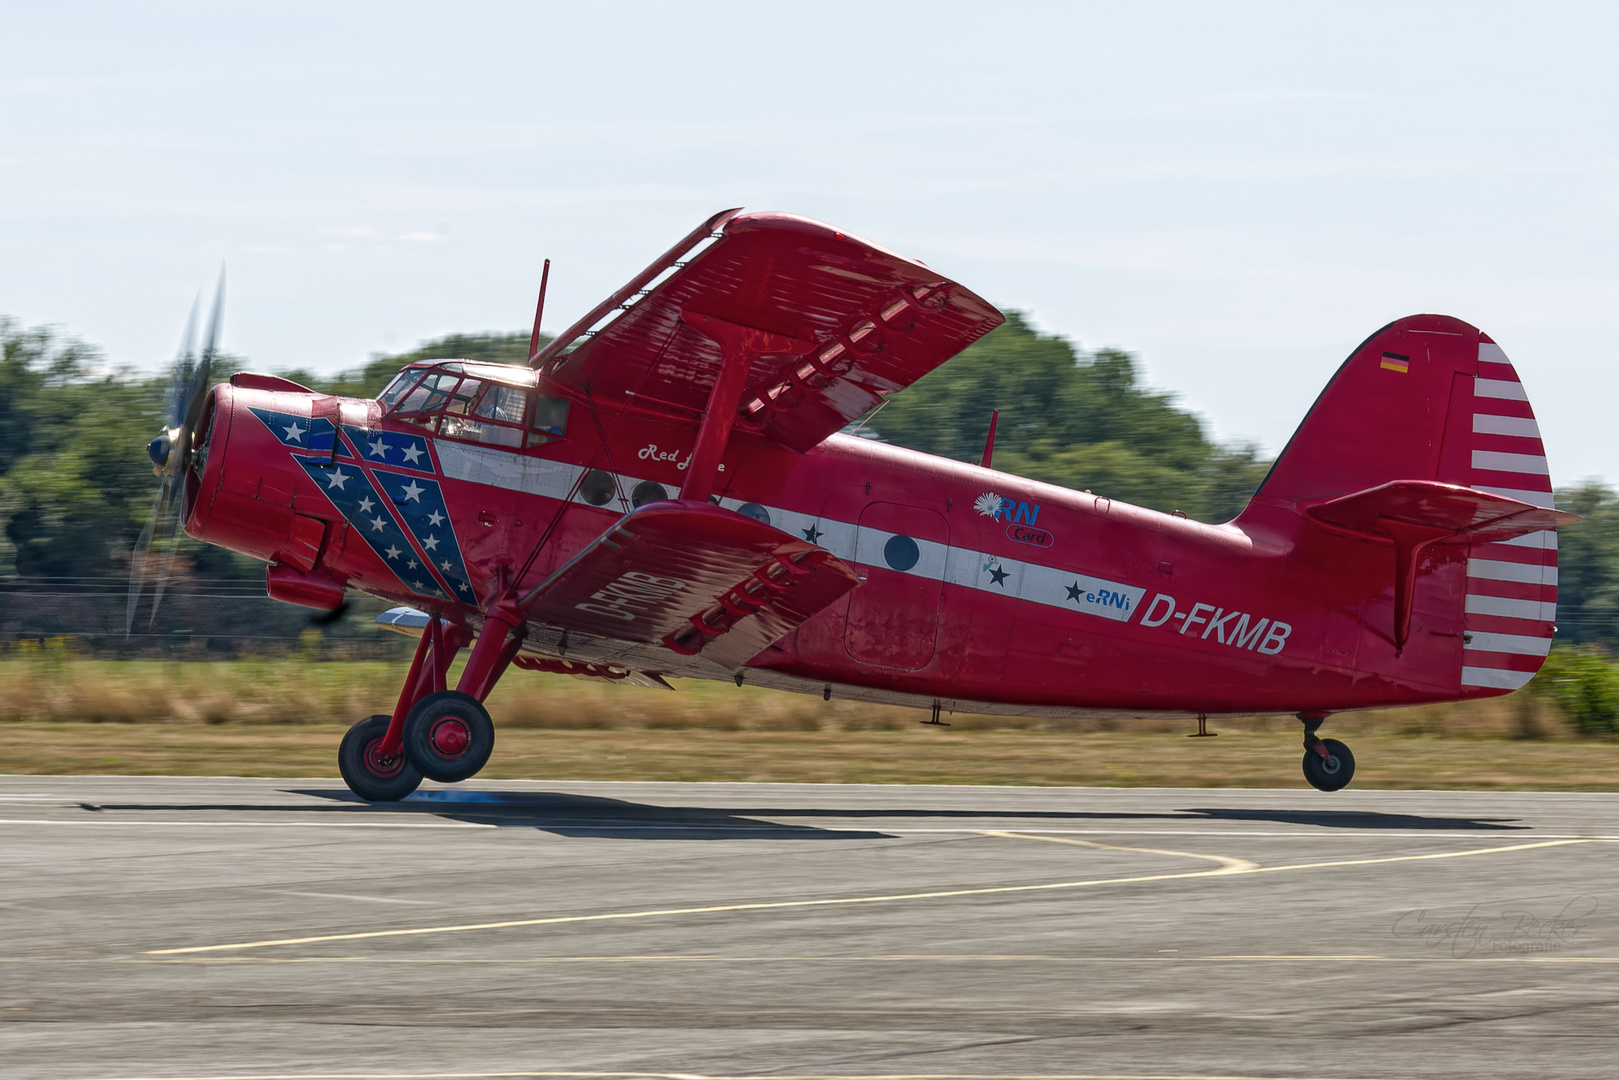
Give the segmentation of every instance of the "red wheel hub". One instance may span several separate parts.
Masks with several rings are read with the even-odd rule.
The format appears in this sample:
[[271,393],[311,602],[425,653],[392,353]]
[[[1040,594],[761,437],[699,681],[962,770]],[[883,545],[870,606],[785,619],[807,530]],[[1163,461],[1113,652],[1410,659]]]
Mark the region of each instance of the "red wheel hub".
[[397,776],[404,768],[405,758],[402,752],[388,757],[379,752],[384,740],[381,736],[367,744],[363,757],[366,769],[378,778],[387,779]]
[[458,719],[448,718],[435,723],[430,734],[431,742],[435,751],[447,758],[455,758],[464,753],[471,742],[471,734],[467,726]]

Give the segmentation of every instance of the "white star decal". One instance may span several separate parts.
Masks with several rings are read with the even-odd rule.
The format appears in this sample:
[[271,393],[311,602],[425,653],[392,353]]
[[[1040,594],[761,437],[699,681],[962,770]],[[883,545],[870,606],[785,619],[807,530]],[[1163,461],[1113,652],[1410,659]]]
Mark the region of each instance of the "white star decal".
[[358,504],[358,509],[363,513],[367,513],[371,511],[376,503],[365,495]]
[[419,593],[428,593],[428,586],[420,581],[412,582],[413,589]]
[[405,501],[419,501],[421,495],[425,489],[417,485],[413,478],[406,487],[401,490],[401,498]]
[[396,547],[398,546],[390,546],[385,553],[386,557],[391,560],[396,559],[402,554],[401,550]]
[[385,519],[379,517],[372,519],[371,523],[373,531],[382,531],[386,524]]
[[439,542],[436,536],[430,535],[423,541],[422,547],[426,550],[431,551],[435,550]]
[[301,428],[294,422],[283,428],[286,439],[302,444],[302,438],[305,433],[305,429]]
[[428,518],[430,525],[437,527],[442,524],[444,520],[443,515],[436,511],[431,512]]
[[459,585],[460,590],[466,592],[470,593],[471,591],[470,585],[464,582]]
[[386,453],[389,448],[379,434],[368,446],[368,452],[376,457],[385,459]]
[[446,560],[440,564],[444,571],[449,572],[453,569],[453,564],[448,560]]
[[349,477],[340,470],[334,469],[329,475],[329,490],[335,490],[344,491],[346,482]]
[[419,563],[415,559],[411,559],[408,563],[407,568],[413,570],[419,568]]
[[403,449],[403,453],[405,462],[411,464],[415,464],[422,455],[424,451],[416,444],[412,443]]

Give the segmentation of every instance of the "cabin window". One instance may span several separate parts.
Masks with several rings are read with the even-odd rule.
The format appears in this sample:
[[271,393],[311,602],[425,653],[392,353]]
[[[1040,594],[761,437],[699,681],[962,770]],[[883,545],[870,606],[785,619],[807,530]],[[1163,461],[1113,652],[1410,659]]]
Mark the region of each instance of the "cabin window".
[[530,430],[526,442],[527,447],[542,445],[564,435],[570,406],[567,400],[536,393],[532,419],[528,425]]
[[391,417],[436,431],[441,437],[517,449],[544,445],[563,435],[567,423],[568,401],[538,393],[535,389],[505,382],[506,371],[489,365],[479,365],[476,376],[469,371],[473,367],[456,362],[424,371],[418,369],[401,372],[379,398]]
[[506,423],[519,424],[524,422],[529,393],[528,389],[488,383],[474,410],[475,415]]

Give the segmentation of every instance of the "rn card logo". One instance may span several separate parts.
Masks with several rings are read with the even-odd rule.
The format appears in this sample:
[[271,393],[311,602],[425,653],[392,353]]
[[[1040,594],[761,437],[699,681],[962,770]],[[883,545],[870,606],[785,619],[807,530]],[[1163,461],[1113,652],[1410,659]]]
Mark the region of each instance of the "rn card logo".
[[1024,524],[1032,527],[1036,525],[1041,506],[1004,497],[992,492],[985,492],[974,501],[974,508],[980,515],[1011,524]]
[[1048,548],[1054,545],[1054,537],[1048,530],[1037,528],[1036,524],[1041,508],[1040,504],[1033,504],[1003,497],[993,492],[986,492],[975,500],[974,509],[981,515],[1006,524],[1006,536],[1013,541],[1043,548]]
[[1054,545],[1053,535],[1047,530],[1034,528],[1028,525],[1011,524],[1006,527],[1006,536],[1013,541],[1043,548],[1048,548]]

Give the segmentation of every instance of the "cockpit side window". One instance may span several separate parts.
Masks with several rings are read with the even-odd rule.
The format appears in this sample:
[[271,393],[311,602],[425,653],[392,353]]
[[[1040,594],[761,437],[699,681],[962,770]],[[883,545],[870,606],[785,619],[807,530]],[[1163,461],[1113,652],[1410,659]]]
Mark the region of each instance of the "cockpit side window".
[[528,447],[542,445],[562,436],[565,432],[569,409],[569,401],[537,393],[532,418],[528,424],[530,431],[525,442]]
[[564,436],[569,410],[568,401],[543,394],[531,386],[512,385],[522,379],[515,373],[508,377],[504,370],[483,364],[474,376],[458,361],[425,370],[413,369],[401,373],[379,399],[390,417],[434,430],[442,437],[515,449],[539,447]]
[[440,372],[429,375],[405,396],[395,411],[399,414],[420,414],[435,413],[442,410],[460,380],[460,375]]
[[529,391],[523,388],[494,384],[487,384],[473,411],[475,415],[507,423],[522,424],[527,406]]
[[421,378],[421,371],[417,369],[407,369],[400,372],[381,393],[378,398],[385,411],[392,408],[415,384]]

